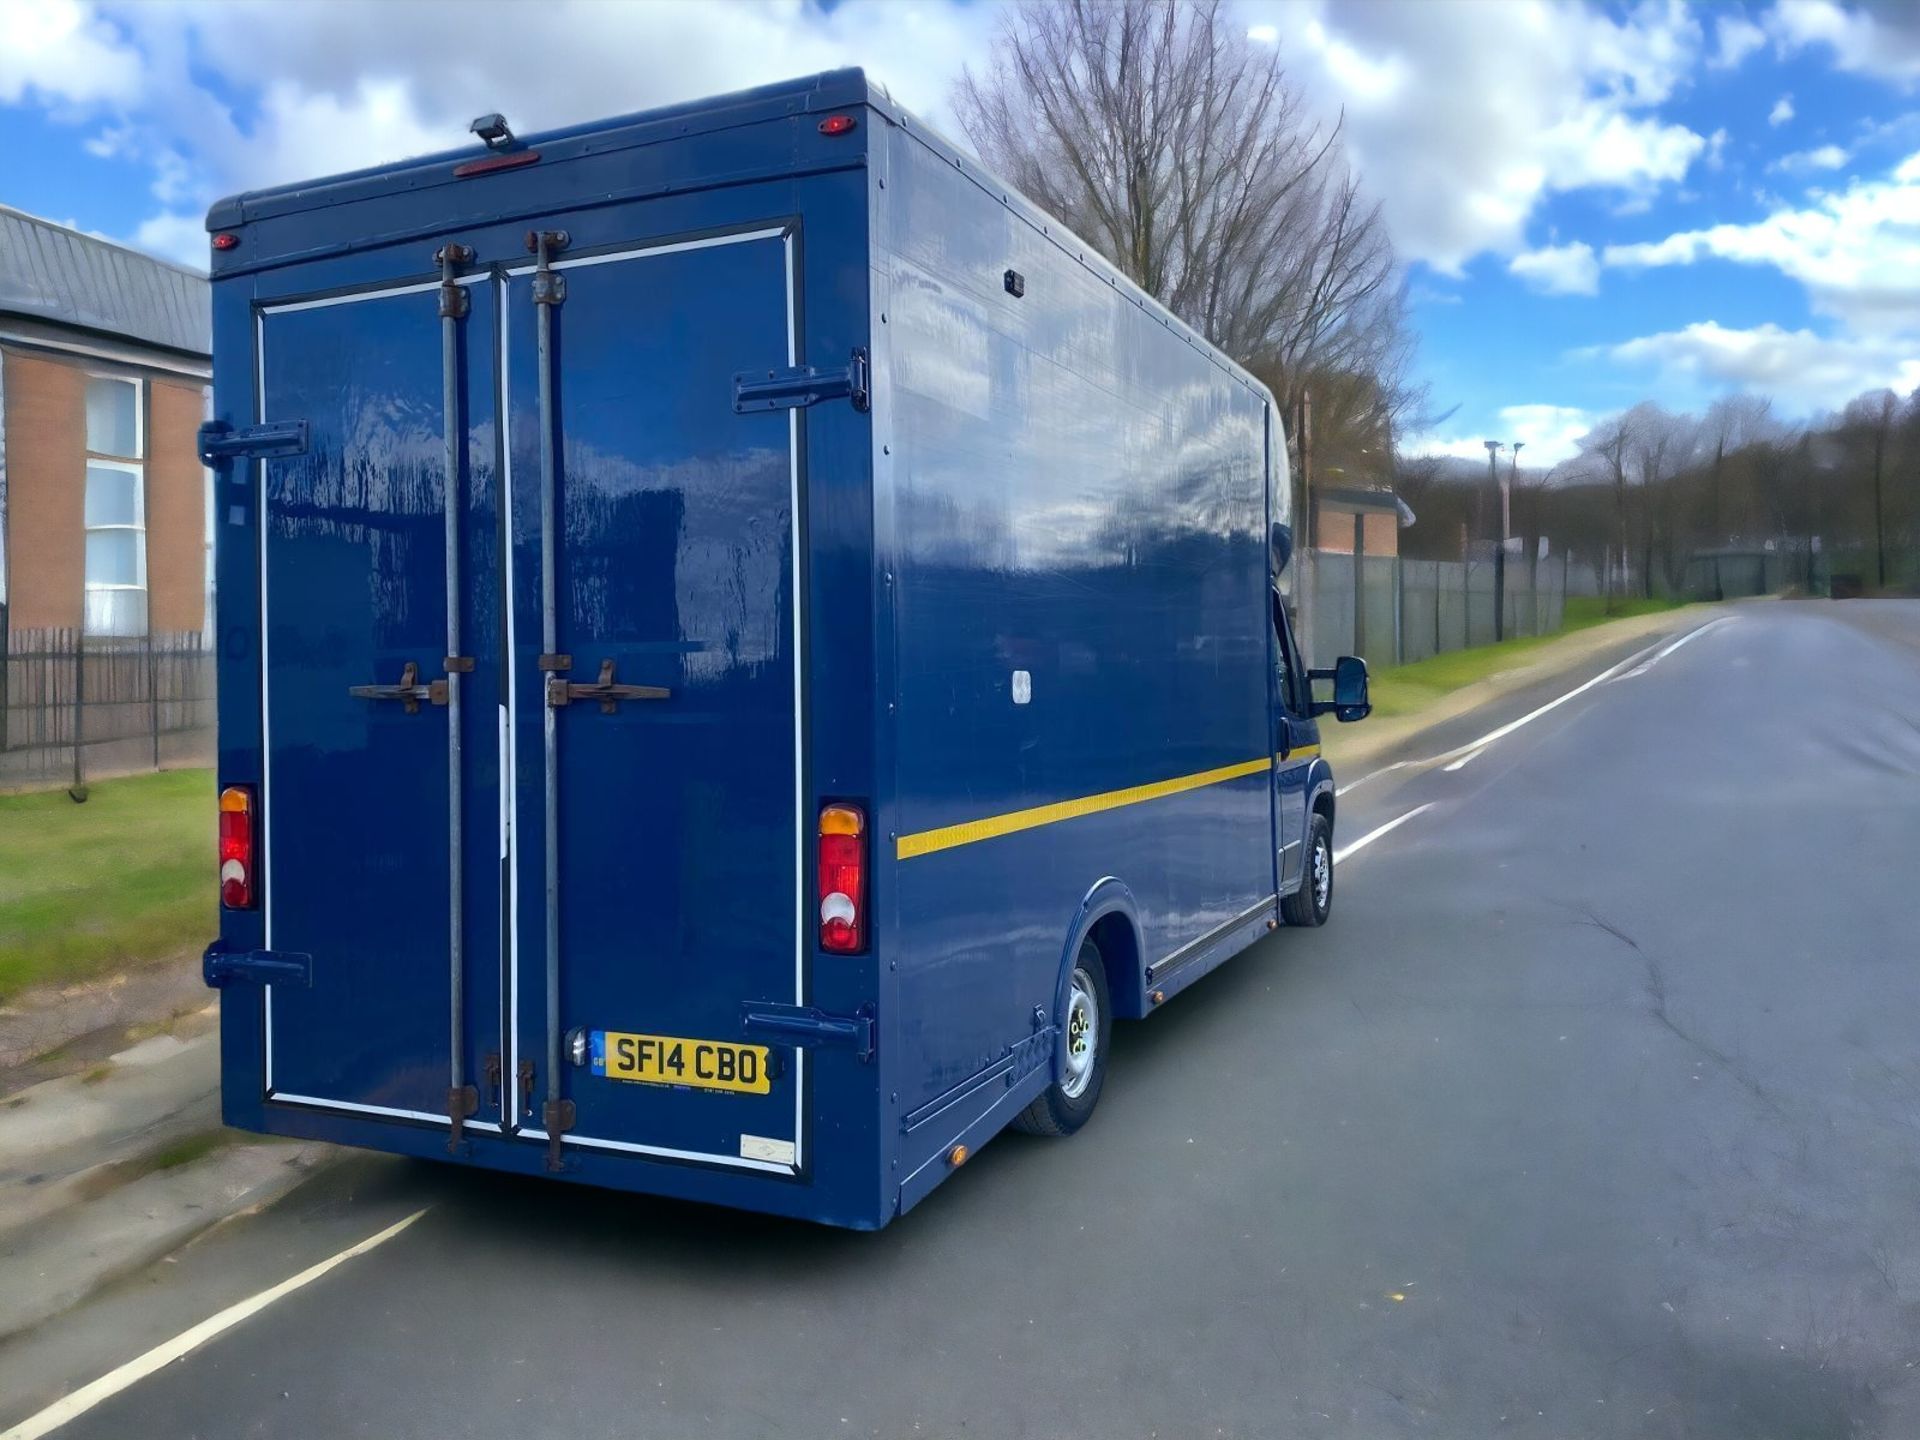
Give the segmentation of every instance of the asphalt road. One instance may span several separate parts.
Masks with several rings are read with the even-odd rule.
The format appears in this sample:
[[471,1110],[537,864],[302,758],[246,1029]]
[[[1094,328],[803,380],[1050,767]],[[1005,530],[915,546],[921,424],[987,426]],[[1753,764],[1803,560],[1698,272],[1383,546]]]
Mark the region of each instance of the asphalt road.
[[[1413,813],[1341,863],[1332,924],[1318,933],[1283,931],[1117,1038],[1100,1114],[1071,1142],[1003,1136],[905,1220],[873,1236],[378,1159],[358,1159],[0,1353],[0,1424],[426,1205],[419,1222],[80,1416],[61,1436],[1173,1436],[1906,1437],[1920,1425],[1920,603],[1751,603],[1500,737],[1459,768],[1405,766],[1357,785],[1341,800],[1340,846]],[[1431,745],[1461,746],[1544,703],[1522,695]]]

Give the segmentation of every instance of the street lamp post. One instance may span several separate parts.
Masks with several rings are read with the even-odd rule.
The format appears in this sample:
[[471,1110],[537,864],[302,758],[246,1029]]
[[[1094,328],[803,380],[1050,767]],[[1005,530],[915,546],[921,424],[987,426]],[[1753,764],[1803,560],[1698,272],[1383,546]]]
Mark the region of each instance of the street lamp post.
[[1526,442],[1514,441],[1510,448],[1510,466],[1508,483],[1502,490],[1502,535],[1503,543],[1511,538],[1510,496],[1513,484],[1517,483],[1518,454]]
[[1505,446],[1497,440],[1484,440],[1489,459],[1489,477],[1494,490],[1501,496],[1502,512],[1502,537],[1494,552],[1494,626],[1496,643],[1504,639],[1504,586],[1506,515],[1506,495],[1499,483],[1497,468],[1497,452]]
[[[1517,483],[1518,454],[1526,442],[1516,441],[1511,443],[1510,464],[1507,488],[1503,491],[1502,508],[1502,520],[1503,528],[1502,551],[1504,556],[1512,537],[1510,509],[1510,500],[1512,489]],[[1537,574],[1536,555],[1528,554],[1529,594],[1532,613],[1528,628],[1530,632],[1538,634]]]

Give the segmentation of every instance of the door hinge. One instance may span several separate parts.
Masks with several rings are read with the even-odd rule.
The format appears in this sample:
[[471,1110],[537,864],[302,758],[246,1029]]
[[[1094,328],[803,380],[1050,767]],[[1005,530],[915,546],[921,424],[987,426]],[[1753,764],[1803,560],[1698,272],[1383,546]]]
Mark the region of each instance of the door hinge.
[[448,1109],[450,1129],[447,1145],[448,1153],[456,1155],[461,1153],[463,1148],[463,1128],[467,1119],[477,1113],[479,1106],[479,1097],[476,1088],[472,1084],[448,1089]]
[[232,459],[277,458],[305,454],[309,446],[309,422],[303,419],[265,423],[238,429],[223,421],[210,421],[202,424],[197,431],[197,453],[203,465],[214,467]]
[[261,984],[294,984],[312,988],[312,956],[307,953],[259,949],[251,950],[227,950],[223,941],[216,940],[203,952],[203,981],[209,988],[221,989],[231,981],[238,980]]
[[483,1082],[487,1090],[491,1106],[504,1115],[506,1107],[502,1093],[503,1069],[502,1056],[498,1051],[486,1053],[483,1059]]
[[875,1029],[872,1005],[863,1005],[853,1016],[833,1015],[815,1008],[768,1002],[744,1002],[741,1011],[742,1031],[749,1035],[801,1046],[829,1046],[851,1048],[862,1063],[872,1058],[875,1048]]
[[576,1103],[570,1099],[548,1101],[543,1107],[543,1124],[547,1133],[548,1145],[547,1169],[555,1174],[566,1168],[562,1155],[562,1138],[564,1133],[572,1129],[576,1122]]
[[443,319],[461,319],[468,315],[470,306],[467,290],[456,281],[457,268],[471,263],[476,256],[473,248],[462,243],[451,242],[434,251],[433,259],[442,276],[439,292],[439,316]]
[[865,412],[870,408],[869,356],[864,348],[855,348],[846,367],[824,370],[809,366],[737,372],[734,377],[734,410],[740,414],[802,408],[823,400],[848,398],[856,411]]

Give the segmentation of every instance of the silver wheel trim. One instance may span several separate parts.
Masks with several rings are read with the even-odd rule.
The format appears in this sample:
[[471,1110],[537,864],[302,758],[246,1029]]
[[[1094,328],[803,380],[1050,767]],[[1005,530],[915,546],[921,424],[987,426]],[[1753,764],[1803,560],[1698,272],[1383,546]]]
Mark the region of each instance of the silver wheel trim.
[[1315,907],[1317,912],[1325,912],[1329,905],[1332,875],[1332,861],[1329,847],[1323,836],[1316,839],[1311,862],[1311,879]]
[[1071,978],[1066,1021],[1066,1047],[1064,1072],[1060,1082],[1062,1093],[1069,1099],[1078,1099],[1086,1091],[1095,1067],[1100,1030],[1098,999],[1090,976],[1084,968],[1076,966]]

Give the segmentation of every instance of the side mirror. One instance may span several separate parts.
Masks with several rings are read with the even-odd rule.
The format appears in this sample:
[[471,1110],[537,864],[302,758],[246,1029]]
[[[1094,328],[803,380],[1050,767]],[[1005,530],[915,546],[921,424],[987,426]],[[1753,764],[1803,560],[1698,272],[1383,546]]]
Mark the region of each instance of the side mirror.
[[1341,722],[1351,722],[1364,719],[1370,714],[1369,679],[1366,663],[1361,657],[1342,656],[1331,670],[1309,670],[1310,682],[1330,681],[1334,697],[1329,701],[1313,699],[1310,712],[1315,716],[1331,713]]

